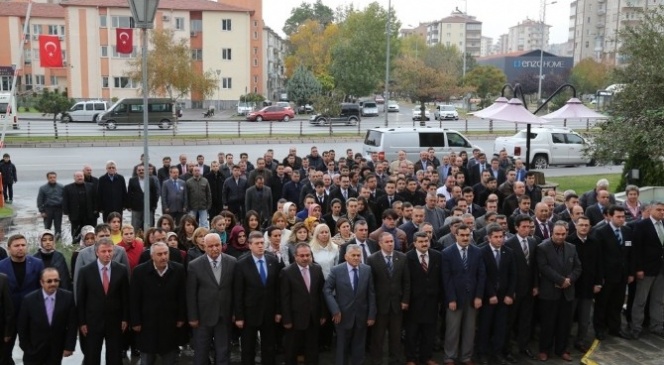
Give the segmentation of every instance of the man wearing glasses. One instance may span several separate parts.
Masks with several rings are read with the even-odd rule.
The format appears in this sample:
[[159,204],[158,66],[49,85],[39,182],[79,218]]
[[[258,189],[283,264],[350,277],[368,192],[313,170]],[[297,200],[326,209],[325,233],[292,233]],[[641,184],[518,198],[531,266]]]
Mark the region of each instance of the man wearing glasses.
[[20,346],[23,351],[23,364],[60,364],[63,357],[68,357],[72,355],[75,349],[77,332],[77,319],[73,294],[69,291],[59,288],[60,280],[58,270],[51,267],[42,270],[40,281],[41,289],[32,292],[24,298],[18,320],[17,327]]

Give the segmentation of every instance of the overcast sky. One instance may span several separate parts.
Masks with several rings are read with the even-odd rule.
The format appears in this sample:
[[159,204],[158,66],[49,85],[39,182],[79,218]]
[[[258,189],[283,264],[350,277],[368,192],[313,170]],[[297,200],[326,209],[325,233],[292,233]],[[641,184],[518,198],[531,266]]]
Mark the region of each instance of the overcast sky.
[[[535,20],[540,20],[540,0],[467,0],[467,13],[482,22],[482,35],[492,37],[495,43],[500,35],[508,32],[509,28],[528,18]],[[457,7],[464,12],[466,8],[466,1],[460,0],[391,0],[392,7],[396,10],[397,16],[403,27],[416,26],[421,22],[437,20],[447,16]],[[546,23],[552,26],[550,30],[550,43],[562,43],[567,41],[571,0],[558,0],[557,3],[548,5],[546,9]],[[283,35],[282,30],[285,21],[290,15],[292,8],[300,5],[303,0],[263,0],[263,16],[267,26]],[[323,3],[335,10],[339,5],[354,4],[356,8],[362,9],[374,0],[323,0]],[[388,0],[377,0],[382,5],[387,8]],[[306,0],[313,4],[316,0]]]

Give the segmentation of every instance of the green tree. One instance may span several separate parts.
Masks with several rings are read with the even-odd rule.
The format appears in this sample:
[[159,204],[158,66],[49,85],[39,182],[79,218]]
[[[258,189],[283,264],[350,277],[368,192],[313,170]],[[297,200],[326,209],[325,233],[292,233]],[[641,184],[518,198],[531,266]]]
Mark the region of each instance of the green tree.
[[263,95],[256,93],[249,93],[240,96],[240,102],[246,102],[261,103],[265,101],[265,97]]
[[314,20],[308,20],[298,28],[296,32],[292,33],[289,38],[291,52],[286,58],[285,62],[286,68],[286,76],[290,77],[298,66],[302,65],[313,72],[317,76],[329,73],[331,61],[331,50],[338,40],[339,29],[336,23],[325,26]]
[[315,97],[321,93],[321,85],[320,83],[311,71],[307,70],[304,66],[299,66],[287,84],[287,91],[289,99],[295,102],[298,106],[310,103]]
[[[204,98],[213,94],[218,84],[217,75],[212,71],[208,71],[202,74],[194,67],[189,46],[189,38],[175,40],[173,31],[165,29],[156,29],[150,33],[150,42],[151,46],[148,52],[147,68],[149,91],[150,95],[167,96],[174,101],[186,95],[191,93],[193,100],[196,96]],[[128,60],[130,68],[126,75],[139,84],[142,80],[142,56]]]
[[464,84],[475,88],[475,92],[482,100],[480,107],[484,107],[490,105],[493,97],[499,94],[503,86],[508,81],[503,71],[494,66],[486,65],[488,66],[478,66],[466,74]]
[[316,95],[313,99],[313,103],[312,105],[316,113],[328,119],[331,117],[339,115],[341,111],[341,103],[343,100],[343,94],[333,92],[328,94],[322,94]]
[[578,63],[572,68],[570,76],[570,83],[574,85],[578,93],[583,94],[595,94],[597,90],[603,89],[607,86],[611,72],[611,67],[606,64],[607,63],[598,62],[591,58],[586,58]]
[[[612,104],[612,117],[608,121],[600,123],[601,130],[595,137],[593,145],[593,156],[599,163],[625,159],[624,174],[633,169],[640,169],[639,186],[661,185],[664,180],[664,167],[661,159],[664,154],[664,104],[664,74],[660,71],[664,61],[664,35],[661,31],[664,27],[664,7],[660,6],[656,8],[650,8],[638,16],[641,20],[640,25],[625,28],[620,34],[621,49],[619,53],[627,63],[625,67],[614,70],[616,81],[625,84],[621,91],[615,95]],[[624,176],[617,190],[623,190],[627,182]]]
[[334,21],[334,11],[329,7],[323,4],[321,0],[317,0],[313,5],[303,1],[298,7],[291,9],[291,16],[286,21],[282,31],[288,36],[298,31],[299,27],[309,20],[312,20],[317,22],[324,27],[325,27]]
[[340,32],[338,41],[332,50],[332,57],[331,74],[334,78],[337,87],[348,95],[357,96],[364,96],[373,93],[385,78],[386,46],[386,28],[390,30],[391,63],[399,52],[399,45],[398,32],[400,25],[396,18],[394,11],[390,12],[389,27],[386,27],[388,17],[387,10],[382,8],[378,3],[373,2],[362,11],[350,11],[345,18],[344,22],[340,24]]
[[57,115],[68,111],[75,102],[67,97],[67,92],[51,91],[45,88],[39,96],[35,108],[40,112],[44,114],[53,114],[53,119],[54,135],[57,140],[58,138]]

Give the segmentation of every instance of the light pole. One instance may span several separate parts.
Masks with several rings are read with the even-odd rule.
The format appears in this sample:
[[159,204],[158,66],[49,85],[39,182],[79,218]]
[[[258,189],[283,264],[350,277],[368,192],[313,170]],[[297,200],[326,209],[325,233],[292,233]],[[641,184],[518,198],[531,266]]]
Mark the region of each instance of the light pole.
[[147,60],[148,55],[147,34],[147,29],[152,29],[154,26],[154,20],[158,6],[160,0],[128,0],[132,15],[134,19],[135,27],[141,29],[142,45],[142,80],[143,102],[143,137],[144,157],[143,161],[145,174],[143,184],[144,199],[143,200],[143,231],[146,232],[149,228],[151,223],[150,196],[150,182],[151,176],[149,168],[148,139],[148,91]]
[[221,84],[220,86],[221,81],[220,76],[221,70],[219,69],[216,70],[217,77],[217,81],[218,97],[218,105],[217,110],[221,110],[220,90]]
[[468,23],[467,25],[468,18],[467,1],[469,0],[464,0],[464,17],[466,18],[464,21],[464,30],[463,51],[462,55],[463,59],[462,80],[465,79],[466,69],[466,61],[467,39]]
[[537,103],[539,104],[541,100],[542,94],[543,69],[543,58],[544,38],[544,34],[546,14],[546,9],[547,5],[552,5],[557,3],[557,1],[552,1],[548,3],[544,0],[542,0],[542,6],[541,13],[542,15],[540,25],[541,32],[540,33],[541,38],[540,51],[539,73],[538,88],[538,99]]
[[384,96],[383,98],[385,103],[385,127],[389,126],[388,125],[388,118],[389,114],[386,107],[389,99],[389,76],[390,66],[389,68],[390,60],[390,32],[391,4],[391,0],[388,0],[388,8],[386,24],[386,70]]

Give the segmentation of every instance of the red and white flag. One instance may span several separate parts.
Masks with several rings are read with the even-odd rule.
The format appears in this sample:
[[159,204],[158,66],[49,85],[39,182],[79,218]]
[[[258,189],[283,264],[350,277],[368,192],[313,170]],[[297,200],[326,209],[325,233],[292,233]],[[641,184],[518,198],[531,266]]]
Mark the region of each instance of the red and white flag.
[[116,28],[116,48],[118,53],[123,54],[133,54],[133,29],[129,28],[128,29],[120,28]]
[[59,38],[57,35],[39,35],[39,46],[40,66],[44,68],[56,68],[63,67],[63,63],[61,46]]

